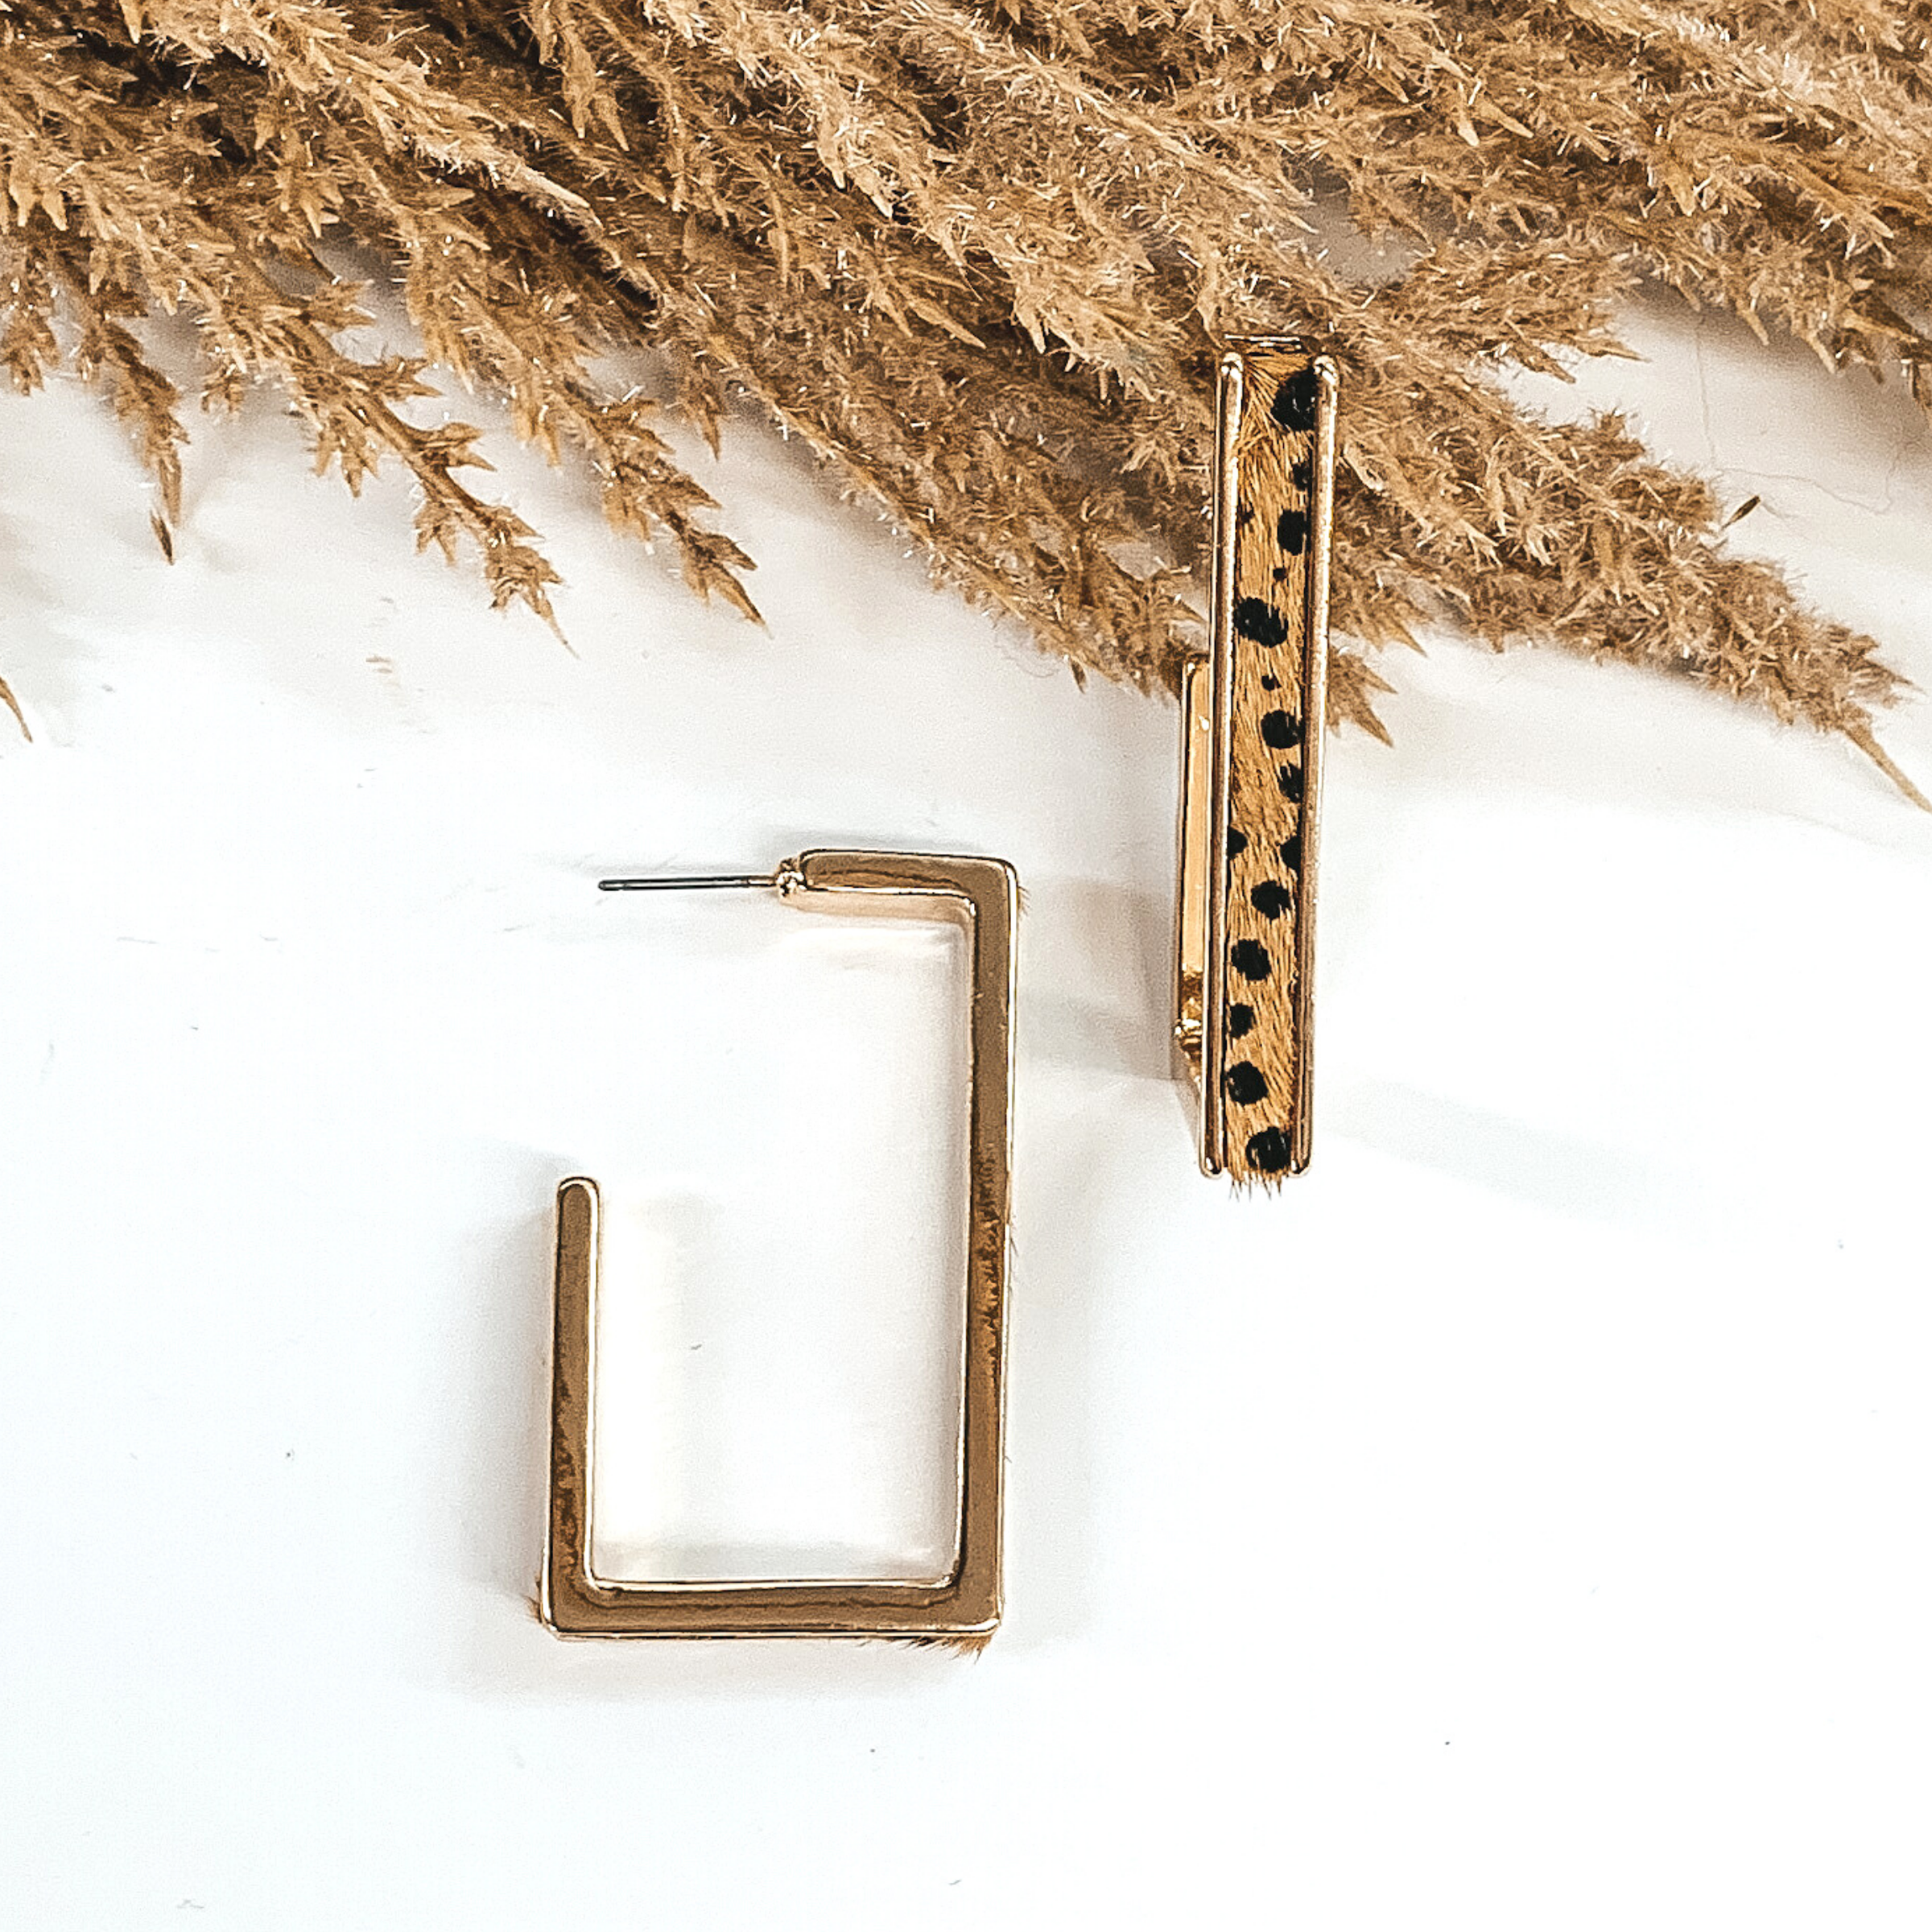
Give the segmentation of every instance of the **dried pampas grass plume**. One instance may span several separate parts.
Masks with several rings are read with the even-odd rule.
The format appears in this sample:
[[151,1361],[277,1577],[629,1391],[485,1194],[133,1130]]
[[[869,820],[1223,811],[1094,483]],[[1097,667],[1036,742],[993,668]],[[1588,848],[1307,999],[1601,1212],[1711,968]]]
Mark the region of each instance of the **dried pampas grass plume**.
[[[693,588],[753,615],[741,551],[659,431],[668,417],[716,436],[729,399],[750,397],[924,547],[937,574],[1084,670],[1167,687],[1196,638],[1215,335],[1257,328],[1304,334],[1339,361],[1345,385],[1331,714],[1380,733],[1368,653],[1446,615],[1494,646],[1536,640],[1658,665],[1852,741],[1905,785],[1872,737],[1872,713],[1900,687],[1868,638],[1805,609],[1774,568],[1727,553],[1710,488],[1653,459],[1616,416],[1558,426],[1516,406],[1495,378],[1503,365],[1561,374],[1563,357],[1617,353],[1616,308],[1645,283],[1802,337],[1832,367],[1895,368],[1932,407],[1932,116],[1926,0],[1720,0],[1690,8],[1638,0],[1327,0],[1318,12],[1223,0],[435,0],[407,5],[249,0],[0,0],[0,361],[23,390],[64,358],[101,388],[157,481],[163,545],[180,511],[182,399],[131,326],[155,308],[192,318],[205,360],[204,403],[232,407],[252,382],[278,386],[350,488],[385,460],[414,477],[419,542],[478,556],[493,601],[551,616],[552,572],[527,524],[477,489],[476,431],[414,419],[431,367],[506,396],[518,432],[555,460],[588,462],[618,528],[668,538]],[[353,353],[359,295],[316,252],[341,233],[394,261],[424,357]],[[1310,243],[1317,203],[1412,251],[1392,280],[1351,281]],[[594,368],[609,345],[650,345],[676,374],[661,402],[607,391]]]

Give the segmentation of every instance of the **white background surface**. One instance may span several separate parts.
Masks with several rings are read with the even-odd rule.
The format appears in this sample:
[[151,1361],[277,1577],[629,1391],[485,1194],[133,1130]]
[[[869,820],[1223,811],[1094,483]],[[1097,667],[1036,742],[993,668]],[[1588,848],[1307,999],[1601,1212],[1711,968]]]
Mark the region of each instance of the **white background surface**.
[[[693,607],[671,565],[606,535],[588,488],[497,442],[504,485],[549,539],[574,654],[410,547],[402,489],[312,481],[273,405],[197,429],[178,566],[161,564],[120,433],[67,386],[0,407],[0,659],[36,740],[0,739],[0,1503],[11,1567],[0,1616],[0,1905],[32,1932],[603,1926],[1281,1925],[1327,1928],[1923,1926],[1932,1694],[1932,1281],[1926,1236],[1932,827],[1853,753],[1624,669],[1439,643],[1393,666],[1394,750],[1344,737],[1329,766],[1316,1165],[1279,1197],[1236,1199],[1199,1178],[1165,1049],[1174,778],[1170,711],[1067,676],[951,601],[792,452],[741,432],[719,478],[771,631]],[[562,1645],[535,1623],[552,1190],[590,1170],[634,1236],[621,1272],[668,1426],[633,1439],[633,1534],[730,1554],[917,1546],[930,1496],[944,1114],[946,960],[861,939],[801,960],[785,909],[597,898],[601,870],[752,867],[838,841],[1003,853],[1024,877],[1005,1629],[977,1661],[891,1646]],[[1587,371],[1585,395],[1629,402],[1656,444],[1765,504],[1736,530],[1932,679],[1932,440],[1901,397],[1659,312],[1634,324],[1650,362]],[[758,1263],[797,1223],[794,1160],[846,1191],[795,1275]],[[811,1083],[869,1012],[883,1046],[834,1105]],[[1920,705],[1885,726],[1893,753],[1932,782],[1932,716]],[[815,1480],[786,1486],[786,1455],[812,1426]],[[737,1338],[712,1379],[691,1343]]]

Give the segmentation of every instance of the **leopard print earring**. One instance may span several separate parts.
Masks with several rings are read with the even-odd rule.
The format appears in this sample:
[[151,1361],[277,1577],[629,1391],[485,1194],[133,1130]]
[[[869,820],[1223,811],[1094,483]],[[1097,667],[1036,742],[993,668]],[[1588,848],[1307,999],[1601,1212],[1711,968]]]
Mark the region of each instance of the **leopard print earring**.
[[1199,1161],[1204,1173],[1266,1183],[1303,1170],[1311,1154],[1315,882],[1327,679],[1328,582],[1338,376],[1333,362],[1284,337],[1233,338],[1220,364],[1210,650],[1185,668],[1174,1038],[1178,1071],[1198,1092]]

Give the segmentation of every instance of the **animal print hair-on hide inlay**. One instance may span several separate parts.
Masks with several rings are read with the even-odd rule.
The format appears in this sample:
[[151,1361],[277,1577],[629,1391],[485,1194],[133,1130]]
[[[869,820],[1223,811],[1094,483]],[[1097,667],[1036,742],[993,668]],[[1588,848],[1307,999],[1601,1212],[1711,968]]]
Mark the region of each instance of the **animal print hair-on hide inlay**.
[[1224,531],[1220,564],[1232,579],[1216,596],[1217,696],[1226,704],[1224,840],[1227,865],[1220,1011],[1207,1021],[1224,1029],[1217,1055],[1224,1113],[1223,1165],[1237,1181],[1276,1182],[1305,1165],[1309,1147],[1310,1045],[1315,827],[1325,685],[1327,569],[1335,383],[1332,366],[1291,345],[1239,344],[1240,381],[1224,380],[1221,408],[1239,415],[1224,430],[1222,491],[1232,499],[1232,535]]

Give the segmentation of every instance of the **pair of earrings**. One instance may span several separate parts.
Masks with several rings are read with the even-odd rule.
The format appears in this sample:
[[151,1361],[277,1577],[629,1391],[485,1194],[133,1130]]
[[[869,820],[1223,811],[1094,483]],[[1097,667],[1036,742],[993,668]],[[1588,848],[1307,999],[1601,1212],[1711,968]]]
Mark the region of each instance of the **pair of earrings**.
[[[1326,687],[1328,565],[1337,384],[1334,365],[1285,337],[1235,339],[1219,365],[1210,649],[1187,666],[1181,691],[1183,729],[1173,1035],[1177,1071],[1195,1092],[1199,1159],[1204,1173],[1265,1183],[1302,1170],[1311,1154],[1315,883]],[[931,1581],[620,1581],[597,1576],[589,1564],[601,1199],[594,1181],[573,1177],[558,1190],[549,1496],[539,1607],[546,1624],[563,1636],[860,1636],[972,1643],[989,1637],[1000,1617],[1005,1309],[1009,1259],[1016,874],[999,859],[819,850],[784,862],[771,875],[605,880],[604,890],[764,887],[800,906],[956,919],[968,935],[970,997],[966,1326],[954,1554],[946,1575]]]

